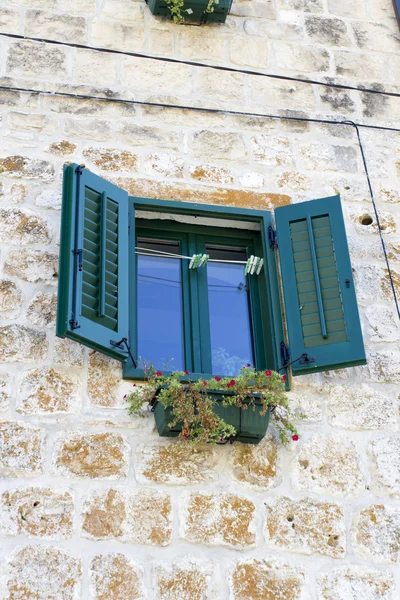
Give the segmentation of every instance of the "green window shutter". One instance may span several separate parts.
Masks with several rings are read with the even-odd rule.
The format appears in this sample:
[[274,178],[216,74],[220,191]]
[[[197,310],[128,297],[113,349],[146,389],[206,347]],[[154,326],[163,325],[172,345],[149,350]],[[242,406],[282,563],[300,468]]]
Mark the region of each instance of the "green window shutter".
[[291,359],[294,360],[306,353],[312,362],[302,361],[293,363],[292,370],[295,375],[348,367],[366,363],[365,353],[341,205],[340,196],[336,196],[277,208],[275,213],[284,300],[285,304]]
[[69,337],[105,354],[124,360],[128,356],[110,342],[118,342],[123,338],[129,338],[128,327],[128,279],[128,193],[78,165],[64,165],[61,229],[57,332],[58,337]]

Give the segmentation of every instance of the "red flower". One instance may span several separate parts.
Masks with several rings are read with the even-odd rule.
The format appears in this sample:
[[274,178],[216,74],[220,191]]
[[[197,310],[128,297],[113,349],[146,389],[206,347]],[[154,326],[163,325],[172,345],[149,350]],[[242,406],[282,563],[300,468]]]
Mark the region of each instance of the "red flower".
[[265,373],[266,376],[268,377],[272,376],[272,371],[270,370],[266,370]]
[[249,367],[252,365],[249,363],[248,362],[246,366]]
[[189,375],[189,371],[185,370],[184,373],[185,375]]
[[158,371],[154,374],[157,376],[162,376],[163,373],[160,371]]
[[207,381],[203,381],[203,386],[207,386]]
[[284,374],[281,378],[281,380],[282,382],[286,382],[287,378],[286,374]]
[[227,387],[231,387],[235,386],[236,382],[233,378],[227,385]]
[[133,387],[136,387],[136,384],[133,384]]
[[294,441],[298,441],[299,440],[299,436],[296,434],[292,436],[292,440]]
[[126,393],[123,397],[124,400],[127,396]]
[[217,382],[221,381],[221,377],[217,376],[214,377],[214,378]]

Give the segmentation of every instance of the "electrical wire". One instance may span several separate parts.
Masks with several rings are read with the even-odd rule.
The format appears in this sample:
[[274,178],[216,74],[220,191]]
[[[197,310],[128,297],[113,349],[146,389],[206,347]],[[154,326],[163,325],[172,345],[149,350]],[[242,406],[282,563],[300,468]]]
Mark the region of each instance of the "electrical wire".
[[383,91],[378,89],[358,87],[349,85],[329,82],[324,82],[319,80],[307,79],[263,72],[253,70],[236,68],[181,59],[154,55],[149,55],[144,53],[124,51],[110,48],[106,48],[44,38],[39,38],[4,32],[0,32],[0,36],[23,40],[38,42],[94,51],[99,52],[126,56],[170,63],[211,69],[221,71],[268,78],[299,83],[304,83],[333,88],[342,89],[394,97],[400,97],[400,93]]

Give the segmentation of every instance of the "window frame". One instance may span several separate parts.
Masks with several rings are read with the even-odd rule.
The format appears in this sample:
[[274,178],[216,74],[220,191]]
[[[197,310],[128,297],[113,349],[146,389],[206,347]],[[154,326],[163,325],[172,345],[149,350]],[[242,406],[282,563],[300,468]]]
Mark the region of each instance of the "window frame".
[[[140,198],[129,196],[130,231],[129,248],[129,290],[130,306],[135,303],[132,299],[137,298],[137,263],[135,251],[136,239],[135,211],[154,212],[157,221],[157,213],[204,217],[212,218],[217,226],[218,219],[226,219],[259,224],[259,232],[262,253],[265,263],[263,274],[258,280],[262,329],[263,347],[266,368],[276,370],[281,367],[281,344],[284,339],[283,334],[283,323],[280,299],[280,294],[275,251],[269,245],[269,228],[273,226],[272,215],[270,211],[265,211],[223,206]],[[123,379],[143,380],[144,376],[143,369],[136,368],[128,359],[123,366]],[[129,319],[129,326],[130,332],[135,332],[134,336],[130,336],[133,353],[137,357],[137,310],[130,310]],[[201,372],[190,372],[190,379],[210,378],[213,374]],[[259,362],[261,353],[258,347],[259,343],[254,337],[254,347],[255,357]],[[197,251],[191,246],[189,235],[189,256]],[[183,333],[185,339],[187,334],[185,323]],[[209,229],[212,238],[213,225]],[[234,230],[243,232],[245,237],[246,230]],[[250,302],[254,301],[250,294]],[[136,218],[141,219],[140,213]],[[160,224],[164,221],[160,218]],[[193,224],[196,228],[200,226]]]

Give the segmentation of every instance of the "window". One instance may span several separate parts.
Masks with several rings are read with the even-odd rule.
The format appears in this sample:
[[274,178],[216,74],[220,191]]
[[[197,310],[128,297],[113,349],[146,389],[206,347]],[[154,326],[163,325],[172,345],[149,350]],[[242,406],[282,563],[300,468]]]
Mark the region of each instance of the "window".
[[[128,197],[125,191],[75,164],[64,168],[57,335],[74,339],[124,362],[124,378],[141,378],[144,372],[134,362],[140,357],[160,368],[188,370],[192,375],[235,375],[241,366],[249,363],[259,369],[282,369],[291,361],[294,375],[364,364],[365,355],[339,196],[280,207],[275,212],[278,249],[271,212]],[[244,264],[251,254],[263,257],[264,267],[259,275],[244,276]],[[285,346],[278,274],[278,256],[290,348]],[[210,255],[206,266],[190,270],[190,256],[200,253]]]

